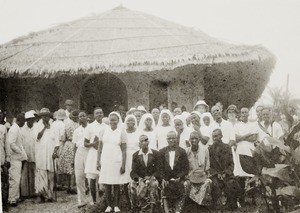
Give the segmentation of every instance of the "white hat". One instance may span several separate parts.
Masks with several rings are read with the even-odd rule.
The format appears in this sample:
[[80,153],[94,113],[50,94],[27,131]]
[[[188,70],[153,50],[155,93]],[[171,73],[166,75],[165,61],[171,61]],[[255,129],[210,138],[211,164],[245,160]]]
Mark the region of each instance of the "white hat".
[[34,118],[35,118],[35,115],[34,110],[31,110],[25,113],[25,119]]
[[199,105],[205,105],[209,110],[209,107],[204,100],[199,100],[194,107],[194,111]]
[[147,112],[144,106],[141,105],[137,107],[137,110],[146,112],[147,114]]
[[67,118],[66,113],[64,109],[58,109],[60,110],[56,111],[56,115],[55,118],[59,120],[59,119],[62,120]]

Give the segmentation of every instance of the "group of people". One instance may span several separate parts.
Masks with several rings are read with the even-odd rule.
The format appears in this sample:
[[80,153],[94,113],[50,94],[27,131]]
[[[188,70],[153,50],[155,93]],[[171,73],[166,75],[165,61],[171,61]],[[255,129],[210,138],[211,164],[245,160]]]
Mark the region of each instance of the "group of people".
[[[52,114],[47,108],[42,108],[37,114],[34,110],[18,114],[13,124],[8,129],[7,125],[0,124],[1,159],[1,181],[3,209],[7,210],[8,206],[17,206],[22,197],[40,196],[39,202],[55,202],[55,195],[54,190],[61,188],[66,189],[68,193],[77,193],[79,209],[89,203],[93,205],[99,196],[105,196],[106,206],[105,212],[120,212],[120,192],[124,191],[128,203],[134,211],[147,209],[151,212],[155,212],[158,201],[162,201],[165,211],[181,212],[187,197],[200,205],[215,207],[224,205],[222,197],[226,198],[226,208],[233,210],[244,203],[245,179],[256,174],[248,165],[255,164],[252,153],[257,143],[263,143],[268,144],[268,137],[273,137],[279,141],[285,136],[281,123],[272,120],[270,108],[262,106],[256,107],[257,121],[249,122],[249,108],[237,109],[236,105],[231,105],[223,112],[223,106],[219,103],[210,109],[203,99],[198,101],[191,113],[176,108],[171,111],[165,108],[154,108],[150,113],[142,106],[132,108],[126,113],[118,111],[112,111],[106,118],[100,106],[95,108],[93,114],[93,120],[89,119],[87,113],[74,108],[75,104],[72,100],[66,100],[65,105],[66,109],[60,109]],[[4,119],[4,114],[0,111],[0,121]]]

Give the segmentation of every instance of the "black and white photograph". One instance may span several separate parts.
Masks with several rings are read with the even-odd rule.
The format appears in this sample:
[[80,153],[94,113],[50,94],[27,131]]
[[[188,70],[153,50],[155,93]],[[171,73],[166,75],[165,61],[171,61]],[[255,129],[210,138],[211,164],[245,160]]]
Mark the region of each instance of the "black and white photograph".
[[300,82],[300,0],[75,0],[0,0],[0,144],[1,174],[0,213],[102,213],[106,212],[139,213],[295,213],[300,212]]

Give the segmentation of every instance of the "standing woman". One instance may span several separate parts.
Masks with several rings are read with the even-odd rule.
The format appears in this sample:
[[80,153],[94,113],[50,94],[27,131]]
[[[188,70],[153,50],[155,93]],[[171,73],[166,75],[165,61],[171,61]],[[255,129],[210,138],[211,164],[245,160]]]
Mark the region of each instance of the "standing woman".
[[66,182],[67,182],[67,193],[72,194],[76,194],[76,191],[71,187],[76,184],[74,184],[74,176],[72,181],[72,177],[74,173],[74,167],[75,149],[75,145],[76,144],[72,143],[73,134],[76,128],[79,126],[78,121],[78,116],[79,112],[78,110],[74,110],[69,114],[69,118],[68,118],[64,120],[65,126],[65,132],[66,140],[61,151],[59,159],[59,172],[60,170],[62,174],[64,174]]
[[138,130],[139,130],[140,135],[145,135],[148,137],[149,143],[149,148],[156,150],[157,150],[157,138],[155,126],[155,121],[152,115],[153,114],[147,113],[143,115],[140,122]]
[[128,183],[132,181],[130,175],[131,170],[132,166],[132,155],[137,151],[140,149],[139,146],[139,137],[140,135],[138,130],[137,129],[137,120],[134,115],[127,115],[125,119],[125,125],[127,138],[126,153],[126,174],[128,179]]
[[175,129],[176,131],[179,144],[180,147],[184,149],[187,149],[191,145],[189,141],[190,137],[190,133],[192,132],[191,128],[188,128],[186,124],[186,119],[181,115],[176,115],[174,118]]
[[211,137],[213,129],[212,124],[213,120],[214,121],[212,116],[210,112],[206,112],[201,115],[200,125],[201,123],[200,131],[205,135],[209,136],[209,139],[207,145],[209,146],[213,144],[212,137]]
[[196,111],[192,111],[194,112],[191,112],[191,117],[190,115],[191,123],[190,128],[192,131],[196,131],[198,132],[200,137],[200,140],[204,146],[205,145],[208,143],[210,137],[209,132],[204,132],[207,130],[205,129],[201,128],[201,124],[200,120],[201,116],[200,112]]
[[[132,162],[133,154],[140,149],[139,146],[139,137],[140,135],[137,129],[137,120],[134,115],[127,115],[125,119],[125,126],[127,138],[126,153],[126,171],[125,173],[127,177],[127,181],[129,184],[132,180],[130,176],[130,173],[132,169]],[[128,189],[128,184],[124,184],[124,189],[126,197],[128,204],[130,204],[130,201]]]
[[167,109],[163,109],[160,114],[160,116],[158,122],[156,131],[157,131],[158,150],[168,146],[167,137],[168,132],[173,131],[175,130],[174,125],[173,116],[171,112]]
[[[110,126],[106,127],[103,134],[102,139],[99,144],[98,161],[98,167],[101,167],[100,172],[99,183],[104,184],[105,190],[105,194],[107,206],[105,212],[112,212],[112,206],[114,206],[114,212],[121,212],[119,208],[120,200],[120,185],[128,183],[127,177],[125,173],[126,163],[126,150],[127,138],[120,115],[116,112],[109,113]],[[112,195],[115,197],[112,199]]]

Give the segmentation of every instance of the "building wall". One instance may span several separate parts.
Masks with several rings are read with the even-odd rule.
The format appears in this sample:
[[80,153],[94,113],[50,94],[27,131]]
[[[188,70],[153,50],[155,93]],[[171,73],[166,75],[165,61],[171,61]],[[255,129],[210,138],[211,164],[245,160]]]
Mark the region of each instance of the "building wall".
[[138,73],[136,72],[128,72],[126,73],[116,74],[116,76],[122,80],[126,86],[128,97],[128,109],[139,106],[140,105],[144,105],[148,110],[149,106],[149,87],[151,78],[150,77],[147,73],[143,72]]
[[[148,72],[129,72],[112,74],[121,80],[119,84],[123,82],[127,90],[128,104],[125,108],[128,109],[140,105],[144,105],[149,111],[149,93],[150,86],[153,81],[158,81],[166,83],[168,90],[168,105],[170,106],[173,101],[178,103],[178,107],[184,105],[190,112],[197,100],[204,97],[203,78],[203,68],[198,66],[187,66],[170,71]],[[59,108],[64,108],[64,101],[67,99],[71,99],[75,101],[77,107],[80,107],[80,101],[82,89],[85,83],[91,76],[85,75],[73,76],[75,77],[65,76],[61,76],[58,78],[43,79],[39,78],[34,78],[20,79],[16,78],[6,79],[6,88],[8,92],[8,97],[6,100],[7,110],[14,114],[17,112],[32,110],[39,110],[43,107],[52,108],[52,111]],[[91,77],[96,78],[102,75],[96,75]],[[114,91],[105,91],[113,94]]]
[[176,102],[179,107],[185,106],[187,109],[187,111],[191,111],[198,100],[204,99],[204,66],[187,66],[173,70],[176,79],[170,83],[168,91],[169,93],[169,108],[171,108],[171,103]]
[[195,103],[200,99],[204,98],[204,71],[206,68],[205,66],[197,65],[188,65],[186,66],[167,71],[143,72],[138,73],[134,72],[118,74],[115,74],[126,84],[128,95],[128,108],[135,107],[139,105],[144,105],[146,109],[151,110],[149,104],[149,92],[150,86],[153,81],[160,81],[166,83],[168,86],[168,106],[170,107],[173,101],[177,103],[179,107],[184,105],[188,111],[192,110]]

